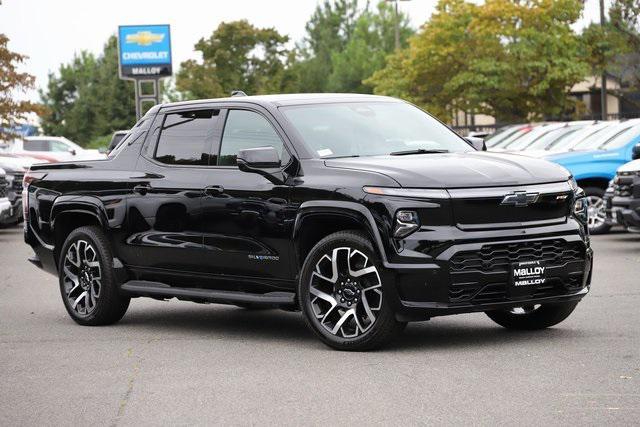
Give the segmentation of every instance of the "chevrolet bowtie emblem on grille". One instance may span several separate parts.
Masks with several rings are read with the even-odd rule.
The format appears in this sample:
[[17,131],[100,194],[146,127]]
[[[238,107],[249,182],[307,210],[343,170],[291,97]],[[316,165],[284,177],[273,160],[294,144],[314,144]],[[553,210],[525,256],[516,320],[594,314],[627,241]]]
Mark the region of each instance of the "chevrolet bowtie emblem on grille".
[[157,43],[161,42],[164,38],[164,34],[159,34],[153,33],[149,31],[139,31],[134,34],[130,34],[126,35],[126,43],[135,43],[141,46],[148,46],[153,43]]
[[534,203],[538,200],[539,193],[528,193],[525,191],[515,191],[514,193],[506,195],[502,200],[501,205],[509,205],[518,207],[522,207],[527,206]]

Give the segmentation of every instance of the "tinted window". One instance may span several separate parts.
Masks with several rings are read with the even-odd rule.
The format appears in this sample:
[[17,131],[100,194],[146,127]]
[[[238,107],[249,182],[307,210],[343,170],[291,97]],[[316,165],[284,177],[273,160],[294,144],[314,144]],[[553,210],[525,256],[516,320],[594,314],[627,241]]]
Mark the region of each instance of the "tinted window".
[[25,151],[50,151],[50,141],[46,140],[32,140],[30,141],[24,141],[23,146]]
[[62,142],[53,140],[55,141],[50,141],[51,143],[51,151],[58,152],[68,152],[71,148],[66,144]]
[[214,136],[214,126],[218,116],[219,110],[198,110],[166,114],[161,131],[156,150],[155,159],[165,164],[196,165],[209,165],[209,148]]
[[254,112],[242,110],[231,110],[228,114],[223,134],[219,159],[218,164],[225,166],[235,166],[238,151],[242,149],[272,146],[280,153],[281,161],[286,162],[282,155],[287,156],[284,150],[282,141],[270,123],[262,116]]

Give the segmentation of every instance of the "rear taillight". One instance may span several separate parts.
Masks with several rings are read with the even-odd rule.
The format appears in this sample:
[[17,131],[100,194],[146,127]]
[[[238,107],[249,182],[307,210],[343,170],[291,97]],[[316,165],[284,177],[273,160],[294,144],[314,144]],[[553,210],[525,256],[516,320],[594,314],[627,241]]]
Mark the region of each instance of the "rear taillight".
[[28,221],[28,214],[29,210],[28,203],[28,188],[31,183],[46,176],[46,173],[36,172],[30,171],[32,170],[27,170],[23,177],[22,188],[22,204],[24,223],[26,228]]

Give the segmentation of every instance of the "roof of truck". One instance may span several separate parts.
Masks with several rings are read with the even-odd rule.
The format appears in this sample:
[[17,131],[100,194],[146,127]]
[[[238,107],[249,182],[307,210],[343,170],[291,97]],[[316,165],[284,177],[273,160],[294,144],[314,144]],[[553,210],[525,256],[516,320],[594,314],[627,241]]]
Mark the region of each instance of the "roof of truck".
[[162,104],[161,108],[172,107],[176,107],[186,105],[193,105],[205,103],[224,102],[261,104],[269,104],[278,106],[295,105],[314,104],[336,102],[356,102],[373,101],[402,102],[398,99],[384,96],[361,94],[329,93],[303,93],[299,94],[282,94],[268,95],[246,96],[237,96],[222,98],[193,100],[189,101],[182,101]]

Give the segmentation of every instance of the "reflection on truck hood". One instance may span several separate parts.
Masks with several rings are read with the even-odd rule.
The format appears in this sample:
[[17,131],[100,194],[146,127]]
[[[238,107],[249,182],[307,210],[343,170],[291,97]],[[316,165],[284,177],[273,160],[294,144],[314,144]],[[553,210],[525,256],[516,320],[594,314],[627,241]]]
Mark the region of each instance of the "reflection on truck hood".
[[561,181],[569,179],[570,173],[562,167],[544,160],[531,158],[519,155],[487,152],[467,152],[465,153],[423,154],[403,156],[369,156],[356,158],[326,159],[325,163],[329,167],[363,170],[384,174],[392,178],[403,187],[424,188],[455,188],[522,185]]
[[618,172],[631,172],[640,171],[640,159],[638,159],[627,163],[623,165],[618,168]]
[[6,172],[23,172],[27,169],[33,164],[35,159],[22,157],[18,157],[6,156],[0,155],[0,168],[4,168]]

